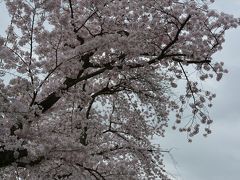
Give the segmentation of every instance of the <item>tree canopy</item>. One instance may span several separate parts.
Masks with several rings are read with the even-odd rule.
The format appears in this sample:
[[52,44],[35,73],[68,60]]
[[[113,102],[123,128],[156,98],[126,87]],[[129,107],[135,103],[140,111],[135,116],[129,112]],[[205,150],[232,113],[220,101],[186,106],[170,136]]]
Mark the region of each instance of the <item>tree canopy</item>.
[[[0,173],[3,178],[20,177],[24,179],[139,179],[143,178],[152,179],[170,179],[164,167],[162,156],[166,151],[159,145],[151,144],[151,137],[156,136],[164,137],[165,131],[168,126],[185,133],[190,143],[194,136],[203,130],[204,137],[211,133],[210,126],[213,121],[208,112],[216,95],[209,90],[202,87],[205,80],[215,78],[218,82],[227,71],[223,66],[224,62],[213,62],[212,55],[222,49],[225,31],[231,28],[236,28],[239,24],[239,20],[230,15],[218,12],[208,7],[214,0],[74,0],[4,0],[11,19],[4,35],[0,36],[0,148]],[[172,125],[169,121],[170,115],[176,119]],[[191,114],[190,118],[184,118],[185,114]]]

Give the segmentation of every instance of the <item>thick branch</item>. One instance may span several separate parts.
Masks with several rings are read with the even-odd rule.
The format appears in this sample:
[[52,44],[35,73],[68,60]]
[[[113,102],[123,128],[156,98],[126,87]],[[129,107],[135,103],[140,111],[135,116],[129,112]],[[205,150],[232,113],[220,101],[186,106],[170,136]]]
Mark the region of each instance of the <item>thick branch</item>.
[[181,63],[192,64],[200,64],[207,63],[207,64],[211,62],[210,60],[203,60],[199,61],[189,60],[184,60],[177,58],[172,58],[173,61]]
[[177,42],[180,34],[191,17],[191,15],[188,15],[188,16],[185,20],[181,25],[176,34],[173,40],[167,45],[166,45],[162,51],[162,54],[166,54],[164,53],[173,45]]

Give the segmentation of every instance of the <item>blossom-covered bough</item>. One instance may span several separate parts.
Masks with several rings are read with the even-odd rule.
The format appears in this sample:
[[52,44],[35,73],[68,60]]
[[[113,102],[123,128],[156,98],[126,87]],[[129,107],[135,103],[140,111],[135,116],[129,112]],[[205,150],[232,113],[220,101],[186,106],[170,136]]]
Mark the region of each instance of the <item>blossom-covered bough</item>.
[[[1,176],[5,179],[18,176],[24,179],[143,179],[168,179],[162,160],[163,150],[158,146],[152,144],[150,138],[154,136],[164,136],[165,129],[169,124],[169,115],[174,112],[176,119],[172,129],[177,129],[187,134],[188,141],[202,129],[205,136],[211,132],[210,126],[212,122],[207,109],[212,106],[211,101],[216,95],[202,88],[201,81],[211,78],[221,79],[223,73],[228,72],[223,67],[223,63],[212,63],[212,55],[223,47],[224,33],[227,29],[239,26],[239,20],[227,14],[217,12],[208,8],[210,2],[206,0],[63,0],[4,0],[10,15],[11,21],[4,36],[0,37],[1,78],[0,91],[0,160]],[[180,94],[176,93],[170,88],[177,88],[178,84],[185,84],[185,91]],[[186,114],[192,113],[191,118],[183,118]],[[196,76],[191,75],[193,70]]]

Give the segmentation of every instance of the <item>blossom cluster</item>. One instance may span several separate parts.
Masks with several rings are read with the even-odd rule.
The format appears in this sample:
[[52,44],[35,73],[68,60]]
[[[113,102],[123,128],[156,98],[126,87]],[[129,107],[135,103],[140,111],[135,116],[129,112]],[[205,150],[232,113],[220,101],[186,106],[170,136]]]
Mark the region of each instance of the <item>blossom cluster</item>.
[[[3,168],[1,175],[3,179],[19,176],[22,179],[143,179],[169,179],[162,160],[163,154],[167,152],[151,143],[150,138],[155,135],[163,137],[167,128],[170,124],[169,118],[173,112],[176,118],[173,128],[185,133],[190,143],[193,137],[203,130],[205,136],[211,133],[210,126],[213,122],[208,112],[216,95],[208,90],[203,89],[202,83],[215,77],[218,82],[227,71],[223,62],[213,62],[212,55],[222,49],[225,31],[231,28],[236,28],[239,24],[239,20],[230,15],[212,10],[208,7],[214,0],[130,0],[51,0],[47,1],[39,0],[4,0],[5,4],[11,17],[11,21],[6,31],[6,35],[0,38],[0,70],[1,74],[0,89],[0,168]],[[184,89],[181,94],[176,93],[176,89]],[[191,115],[186,117],[186,113]]]

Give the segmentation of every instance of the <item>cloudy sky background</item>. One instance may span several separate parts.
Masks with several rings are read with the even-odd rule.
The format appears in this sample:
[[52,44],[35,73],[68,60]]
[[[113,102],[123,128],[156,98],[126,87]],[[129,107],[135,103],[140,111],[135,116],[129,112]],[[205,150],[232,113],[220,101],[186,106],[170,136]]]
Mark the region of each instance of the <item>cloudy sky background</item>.
[[[173,159],[168,155],[165,155],[165,160],[169,171],[178,180],[236,180],[240,179],[240,62],[239,64],[240,56],[240,28],[227,31],[225,36],[226,40],[223,47],[223,50],[217,53],[214,57],[214,61],[224,61],[226,67],[229,71],[220,82],[215,82],[211,81],[208,85],[211,90],[217,94],[217,97],[214,101],[214,105],[212,109],[210,109],[210,114],[214,121],[213,125],[211,126],[212,134],[206,138],[202,137],[199,133],[199,136],[194,138],[192,143],[187,143],[186,136],[176,131],[167,131],[165,139],[159,139],[161,145],[165,148],[173,148],[171,152]],[[233,14],[237,17],[240,17],[240,0],[217,0],[212,7],[217,10]]]
[[[171,152],[174,159],[172,159],[167,153],[165,158],[168,171],[178,180],[236,180],[240,179],[240,97],[240,64],[238,61],[240,58],[239,51],[240,53],[240,28],[226,32],[226,41],[224,45],[223,50],[215,55],[215,61],[224,61],[226,69],[229,69],[229,73],[225,75],[222,81],[208,83],[209,89],[217,93],[217,98],[215,99],[213,108],[210,111],[211,116],[214,120],[214,124],[212,126],[213,133],[207,138],[205,138],[200,135],[194,138],[192,143],[188,143],[185,135],[181,134],[176,131],[169,130],[166,134],[166,138],[157,140],[164,148],[174,148]],[[232,14],[240,18],[240,0],[217,0],[212,8]],[[9,21],[7,14],[2,3],[0,3],[0,34],[3,34],[4,29]]]

